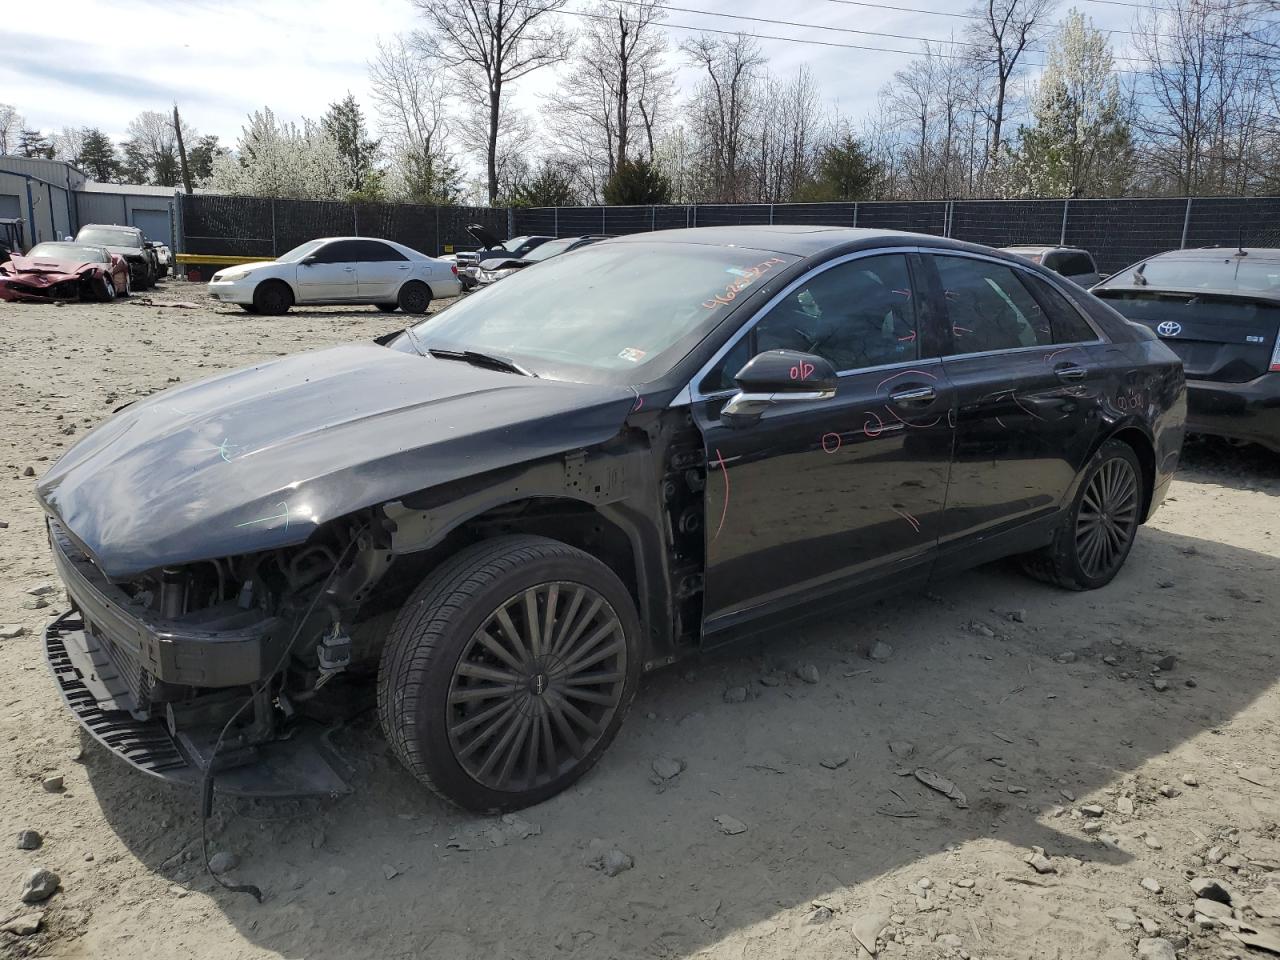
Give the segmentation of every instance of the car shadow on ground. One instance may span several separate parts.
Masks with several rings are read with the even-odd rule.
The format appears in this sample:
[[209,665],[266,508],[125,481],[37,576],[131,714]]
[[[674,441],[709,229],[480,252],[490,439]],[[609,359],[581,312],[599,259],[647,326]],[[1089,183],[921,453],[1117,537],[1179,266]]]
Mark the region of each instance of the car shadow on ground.
[[1182,452],[1179,477],[1184,480],[1209,481],[1235,489],[1259,490],[1280,496],[1280,487],[1266,488],[1268,482],[1280,481],[1280,454],[1256,444],[1233,444],[1221,438],[1191,434],[1187,439]]
[[[1177,782],[1178,745],[1229,722],[1277,680],[1273,633],[1231,628],[1269,617],[1266,605],[1240,602],[1212,624],[1205,612],[1220,609],[1228,583],[1246,598],[1271,596],[1280,562],[1270,556],[1148,527],[1116,582],[1093,593],[1068,593],[1026,579],[1006,565],[987,566],[935,587],[936,593],[903,597],[695,659],[648,678],[618,739],[595,771],[566,793],[504,822],[450,810],[402,771],[367,717],[339,741],[356,767],[354,795],[334,801],[217,803],[210,849],[234,851],[242,860],[232,877],[264,888],[266,903],[216,889],[200,865],[195,798],[144,778],[93,748],[86,757],[91,784],[113,829],[166,889],[171,884],[206,892],[248,941],[288,957],[682,957],[713,946],[731,956],[751,955],[750,940],[777,934],[837,938],[805,955],[854,956],[850,926],[867,912],[918,909],[905,877],[889,876],[952,843],[973,852],[990,913],[994,897],[1054,895],[1022,882],[1087,885],[1088,869],[1127,862],[1141,843],[1131,832],[1112,848],[1085,833],[1069,799],[1107,788],[1146,762],[1167,763],[1169,782]],[[592,869],[589,861],[612,846],[634,857],[634,867],[612,878]],[[928,788],[910,772],[919,766],[949,778],[967,797],[963,806]],[[1069,877],[1040,877],[1022,860],[1032,846],[1042,846]],[[1152,688],[1150,660],[1166,653],[1178,658],[1165,693]],[[650,765],[659,756],[676,758],[685,768],[671,780],[658,781]],[[836,911],[825,925],[805,925],[816,900]],[[879,641],[894,648],[886,663],[869,660],[868,649]],[[1058,918],[1016,937],[1052,938]],[[800,681],[796,666],[815,664],[818,683]],[[740,820],[746,832],[727,834],[716,817]],[[724,693],[745,686],[746,702],[727,702]]]

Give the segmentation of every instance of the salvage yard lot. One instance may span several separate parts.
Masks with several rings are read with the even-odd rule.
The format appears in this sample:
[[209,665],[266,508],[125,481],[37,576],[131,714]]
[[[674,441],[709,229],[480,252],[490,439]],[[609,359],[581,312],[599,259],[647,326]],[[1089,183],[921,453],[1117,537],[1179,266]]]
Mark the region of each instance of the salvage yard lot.
[[[260,885],[267,902],[221,891],[202,870],[195,799],[125,768],[83,736],[60,704],[39,652],[39,631],[62,597],[39,610],[28,591],[55,580],[31,486],[53,458],[119,405],[162,388],[293,351],[386,333],[404,321],[369,308],[298,309],[274,319],[212,305],[199,287],[171,281],[149,297],[111,304],[0,306],[5,395],[0,432],[0,621],[25,631],[1,642],[0,821],[10,837],[31,828],[45,837],[40,850],[0,849],[1,922],[30,912],[17,897],[27,870],[42,865],[60,874],[63,889],[44,905],[43,930],[28,938],[0,932],[0,956],[309,957],[577,958],[706,956],[757,960],[864,957],[859,941],[891,958],[1131,958],[1140,937],[1163,936],[1187,958],[1244,955],[1246,949],[1184,919],[1194,899],[1186,877],[1224,877],[1257,914],[1280,916],[1279,659],[1280,457],[1206,444],[1190,446],[1179,479],[1113,584],[1090,594],[1068,594],[993,565],[940,585],[926,597],[905,597],[717,652],[646,680],[618,740],[593,773],[561,796],[501,822],[447,810],[394,761],[368,713],[338,739],[355,772],[353,796],[330,802],[217,803],[209,847],[238,857],[229,879]],[[964,800],[949,799],[923,781],[952,783]],[[1024,861],[1035,846],[1044,850],[1043,874]],[[59,775],[66,789],[48,793],[41,780]],[[1153,664],[1170,656],[1172,669],[1152,675]]]

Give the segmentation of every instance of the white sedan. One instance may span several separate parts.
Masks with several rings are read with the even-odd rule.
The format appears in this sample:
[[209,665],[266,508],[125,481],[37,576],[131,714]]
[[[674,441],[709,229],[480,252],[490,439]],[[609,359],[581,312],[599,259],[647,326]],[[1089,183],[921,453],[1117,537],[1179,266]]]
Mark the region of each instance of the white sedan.
[[215,273],[206,287],[213,300],[237,304],[247,311],[271,315],[283,314],[293,305],[367,304],[387,312],[397,309],[413,314],[425,314],[432,299],[454,297],[460,293],[456,264],[429,257],[402,244],[387,240],[353,237],[312,239],[272,261],[238,265]]

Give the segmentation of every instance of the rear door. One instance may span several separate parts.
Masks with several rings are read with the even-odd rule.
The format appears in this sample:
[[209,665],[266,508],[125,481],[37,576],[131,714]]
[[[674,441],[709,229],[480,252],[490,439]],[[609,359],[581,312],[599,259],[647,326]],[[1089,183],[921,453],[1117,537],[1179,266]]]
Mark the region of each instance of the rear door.
[[353,241],[355,248],[358,295],[360,299],[390,301],[396,298],[401,284],[410,274],[412,265],[407,257],[391,246],[378,240]]
[[1035,521],[1052,519],[1088,456],[1099,424],[1098,412],[1107,375],[1106,344],[1078,309],[1033,271],[977,256],[939,252],[928,257],[945,306],[951,338],[942,366],[957,396],[955,449],[946,512],[940,532],[940,566],[970,566],[988,550],[993,557],[1009,551],[1005,534],[1033,536]]
[[362,241],[350,240],[339,240],[327,244],[313,253],[314,262],[298,264],[296,276],[300,302],[318,302],[351,300],[357,298],[357,278],[355,258],[359,252],[357,246]]
[[1280,302],[1256,298],[1246,293],[1179,293],[1138,290],[1104,290],[1096,291],[1099,296],[1129,319],[1154,331],[1182,359],[1186,377],[1190,380],[1244,383],[1268,373],[1280,331]]
[[[772,610],[793,606],[843,589],[863,596],[888,583],[899,587],[926,579],[939,534],[951,455],[951,392],[940,366],[928,315],[912,279],[920,258],[904,251],[848,257],[819,267],[781,292],[694,386],[693,414],[705,440],[707,461],[705,626],[708,632]],[[781,403],[766,410],[758,423],[730,428],[718,416],[733,391],[733,376],[752,356],[771,349],[790,349],[824,356],[841,372],[836,396],[829,400]]]

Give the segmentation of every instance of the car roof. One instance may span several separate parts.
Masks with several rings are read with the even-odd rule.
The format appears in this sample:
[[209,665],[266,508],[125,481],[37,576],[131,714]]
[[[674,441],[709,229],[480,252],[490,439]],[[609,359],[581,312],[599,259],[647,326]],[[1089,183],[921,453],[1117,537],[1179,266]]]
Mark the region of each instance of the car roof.
[[1041,245],[1031,244],[1020,244],[1000,247],[1002,251],[1020,254],[1037,253],[1041,254],[1053,251],[1088,253],[1083,247],[1045,244]]
[[1226,259],[1230,259],[1239,255],[1243,249],[1244,259],[1253,260],[1280,261],[1280,248],[1253,247],[1245,248],[1230,246],[1217,246],[1166,251],[1149,258],[1153,260],[1196,260],[1200,261]]
[[739,247],[786,254],[808,258],[840,247],[873,247],[880,243],[895,246],[917,245],[991,254],[991,249],[927,234],[881,229],[815,225],[742,225],[686,228],[636,233],[602,242],[611,244],[653,241],[728,247]]
[[90,224],[84,224],[79,228],[80,230],[91,229],[107,229],[120,230],[141,233],[141,228],[129,225],[88,223]]

